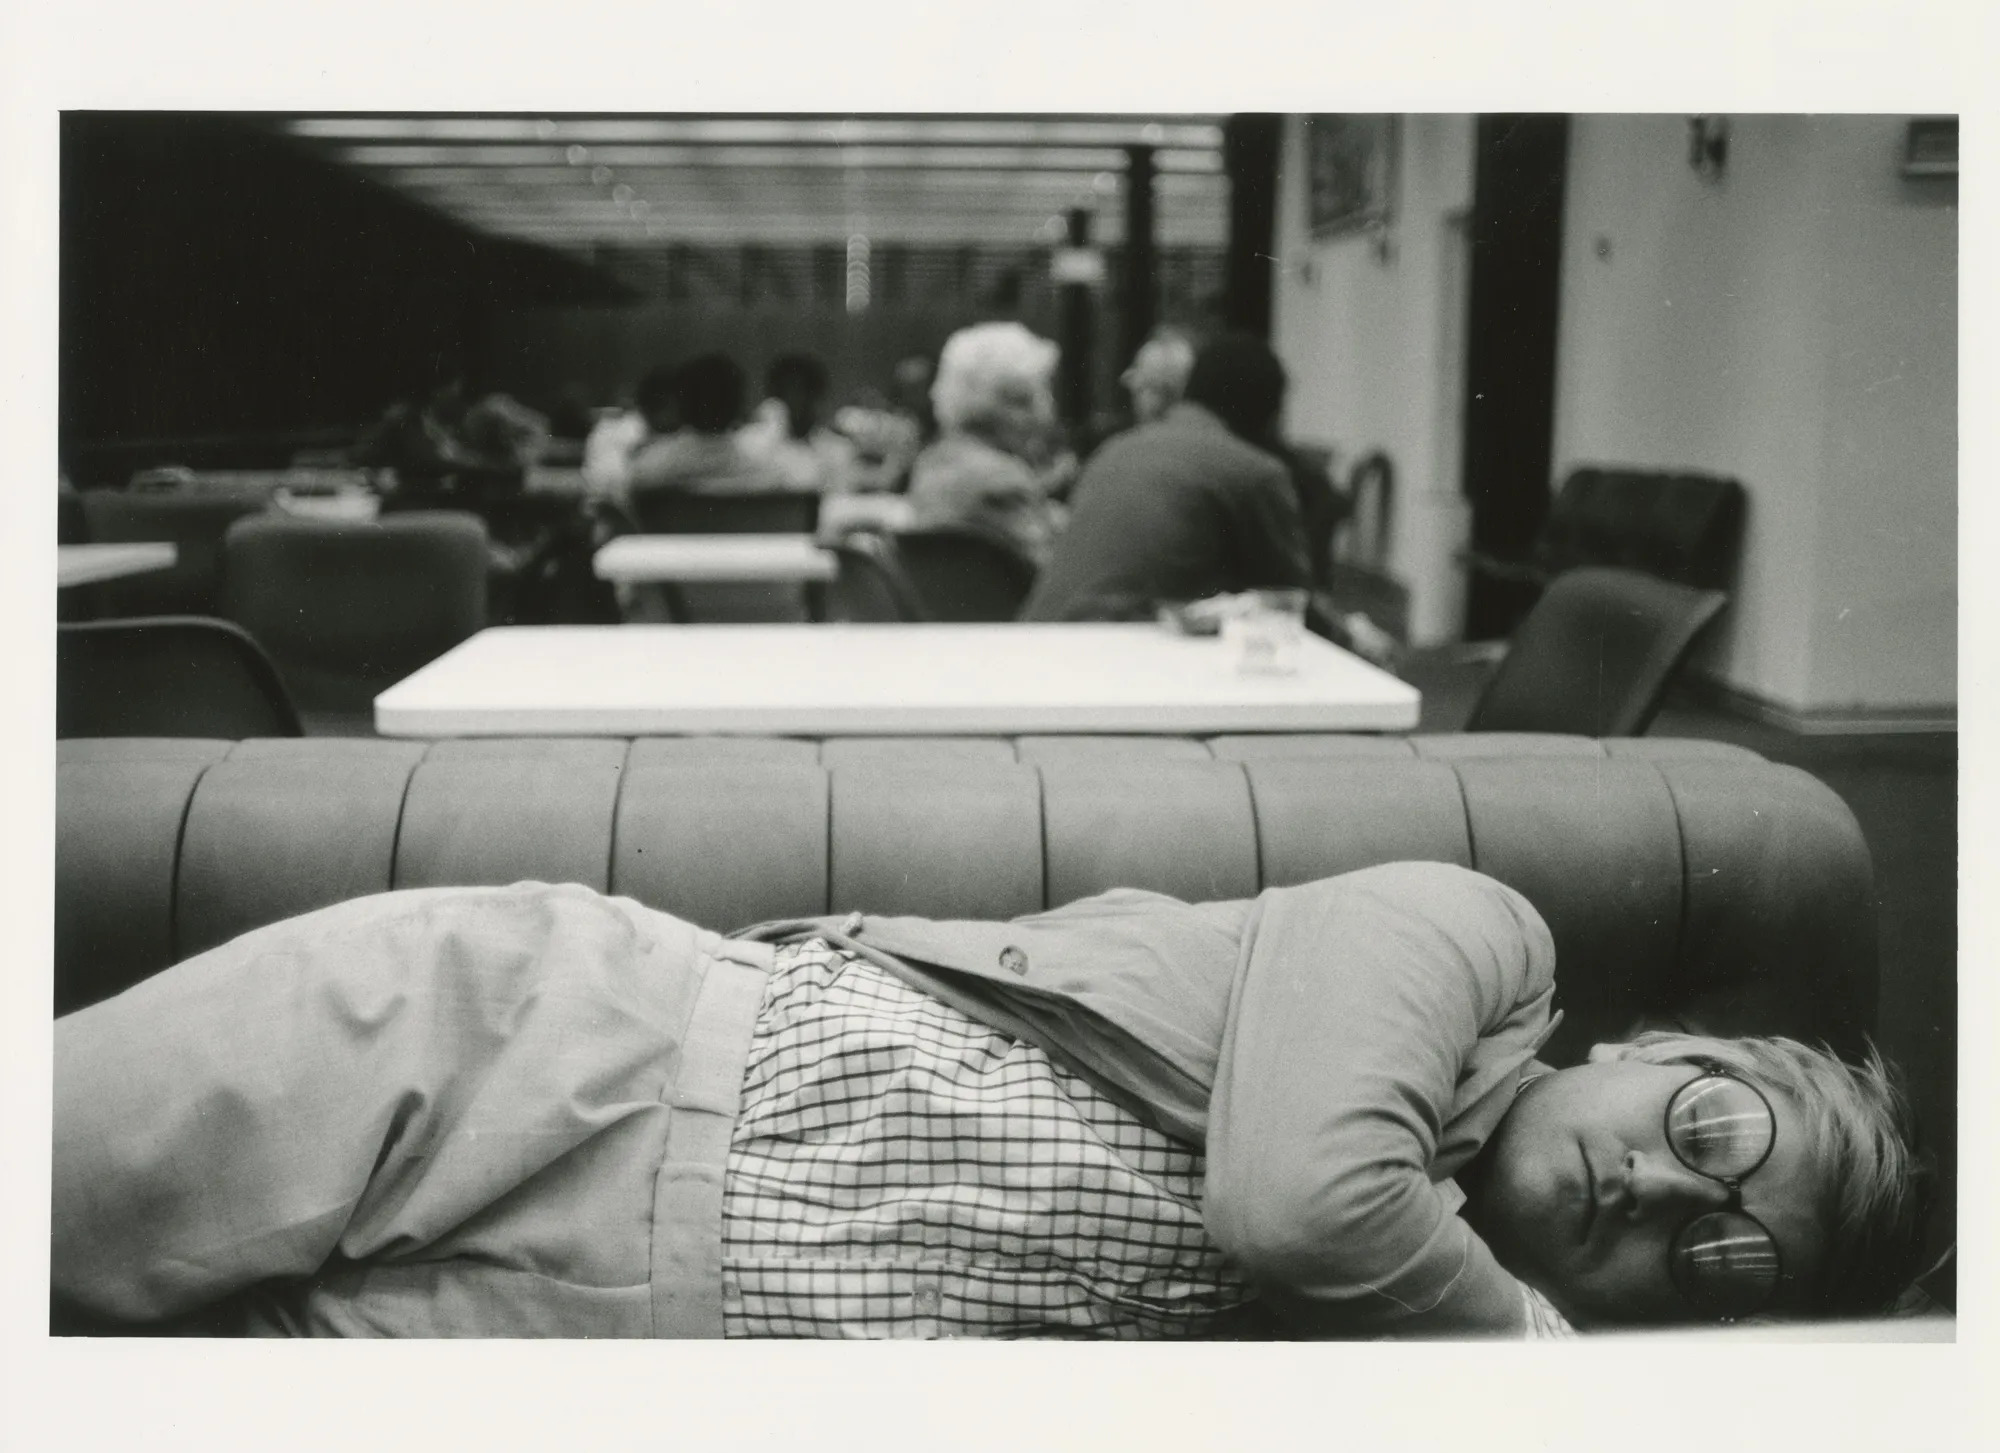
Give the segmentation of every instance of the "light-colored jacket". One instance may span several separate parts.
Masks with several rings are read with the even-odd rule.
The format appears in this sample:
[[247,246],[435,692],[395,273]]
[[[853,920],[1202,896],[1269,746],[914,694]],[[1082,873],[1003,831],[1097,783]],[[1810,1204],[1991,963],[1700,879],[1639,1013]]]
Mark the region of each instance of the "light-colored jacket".
[[1205,1218],[1209,1230],[1292,1333],[1308,1336],[1520,1333],[1525,1314],[1523,1289],[1457,1214],[1447,1182],[1498,1127],[1535,1053],[1552,1030],[1554,943],[1540,916],[1518,892],[1472,871],[1440,863],[1397,863],[1265,893],[1253,900],[1191,905],[1156,894],[1122,889],[1004,924],[858,916],[762,926],[752,934],[770,942],[811,934],[834,938],[992,1025],[1031,1041],[1095,1078],[1155,1126],[1206,1149]]
[[1442,864],[1394,864],[1233,902],[1194,905],[1125,889],[1003,924],[863,916],[769,924],[735,941],[580,886],[421,890],[361,899],[253,932],[56,1024],[52,1291],[103,1318],[157,1320],[241,1295],[249,1331],[395,1335],[720,1336],[721,1179],[771,942],[822,934],[1079,1068],[1155,1125],[1207,1150],[1206,1223],[1291,1330],[1304,1336],[1521,1330],[1522,1291],[1451,1209],[1441,1185],[1491,1135],[1548,1028],[1554,948],[1527,901],[1489,878]]

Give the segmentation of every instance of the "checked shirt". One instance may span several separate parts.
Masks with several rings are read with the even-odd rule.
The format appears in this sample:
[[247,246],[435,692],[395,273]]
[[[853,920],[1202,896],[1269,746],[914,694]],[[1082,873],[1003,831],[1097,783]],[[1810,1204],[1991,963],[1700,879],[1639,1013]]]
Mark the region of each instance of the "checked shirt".
[[1202,1229],[1202,1155],[1144,1124],[1039,1049],[991,1030],[865,961],[815,940],[779,949],[753,1038],[741,1110],[725,1172],[723,1280],[725,1333],[733,1337],[1195,1336],[1250,1297]]

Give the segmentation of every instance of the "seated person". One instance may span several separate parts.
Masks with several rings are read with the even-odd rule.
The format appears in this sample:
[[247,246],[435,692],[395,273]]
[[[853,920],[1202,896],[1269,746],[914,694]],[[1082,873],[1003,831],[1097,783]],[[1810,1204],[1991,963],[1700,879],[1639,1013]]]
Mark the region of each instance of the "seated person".
[[738,435],[745,452],[783,479],[785,489],[837,493],[853,487],[857,470],[857,450],[849,439],[820,423],[829,384],[826,366],[812,354],[788,353],[775,358],[765,373],[765,399]]
[[647,442],[672,436],[681,425],[676,392],[676,368],[663,364],[648,369],[635,386],[631,410],[615,411],[597,421],[585,441],[582,472],[587,492],[593,497],[603,499],[623,507],[628,505],[633,455]]
[[951,335],[941,354],[931,395],[940,436],[915,457],[909,487],[913,530],[958,529],[986,535],[1039,565],[1045,562],[1064,519],[1062,507],[1051,499],[1045,469],[1050,468],[1055,421],[1052,381],[1060,350],[1015,322],[976,324]]
[[853,916],[766,924],[731,939],[579,886],[415,890],[356,900],[257,930],[55,1025],[52,1304],[59,1314],[129,1324],[206,1314],[205,1329],[331,1335],[923,1336],[1518,1335],[1596,1326],[1870,1313],[1907,1277],[1922,1221],[1903,1108],[1878,1061],[1857,1070],[1793,1042],[1650,1035],[1553,1072],[1533,1060],[1552,1028],[1553,942],[1537,912],[1513,889],[1454,865],[1400,862],[1220,904],[1121,889],[1003,924]]
[[358,464],[386,467],[395,472],[393,499],[400,507],[453,507],[520,492],[526,469],[538,458],[550,439],[546,418],[503,393],[488,393],[475,398],[462,373],[445,368],[420,405],[400,401],[354,446],[352,458]]
[[674,388],[681,426],[671,434],[644,442],[632,455],[628,489],[632,494],[664,489],[712,493],[743,493],[785,489],[784,479],[745,450],[735,431],[742,420],[746,382],[741,368],[725,354],[709,353],[690,359],[676,372]]
[[1046,621],[1150,618],[1162,602],[1182,602],[1255,588],[1310,587],[1314,585],[1299,504],[1286,466],[1260,445],[1274,430],[1287,386],[1283,366],[1264,343],[1247,337],[1226,337],[1204,347],[1193,361],[1185,397],[1158,418],[1111,439],[1089,459],[1072,493],[1072,518],[1023,610],[1023,619]]
[[[1270,435],[1254,441],[1287,468],[1299,504],[1314,581],[1323,590],[1330,580],[1330,555],[1333,532],[1345,514],[1344,504],[1331,482],[1324,461],[1315,461],[1307,451],[1292,447],[1277,434],[1275,417]],[[1155,423],[1184,397],[1196,350],[1188,337],[1177,329],[1161,328],[1141,347],[1120,380],[1130,396],[1134,424]]]

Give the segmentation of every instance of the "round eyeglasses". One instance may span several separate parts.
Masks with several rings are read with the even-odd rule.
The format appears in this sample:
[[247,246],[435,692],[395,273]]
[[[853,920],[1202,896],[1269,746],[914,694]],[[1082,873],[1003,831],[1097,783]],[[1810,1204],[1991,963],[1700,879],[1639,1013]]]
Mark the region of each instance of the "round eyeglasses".
[[1731,1194],[1727,1208],[1694,1214],[1678,1231],[1669,1249],[1670,1275],[1682,1295],[1704,1317],[1733,1320],[1760,1312],[1774,1297],[1781,1277],[1781,1258],[1776,1240],[1760,1221],[1743,1209],[1741,1183],[1769,1159],[1775,1140],[1775,1118],[1769,1101],[1757,1087],[1730,1075],[1719,1065],[1708,1065],[1670,1098],[1665,1114],[1666,1141],[1686,1168],[1724,1185]]

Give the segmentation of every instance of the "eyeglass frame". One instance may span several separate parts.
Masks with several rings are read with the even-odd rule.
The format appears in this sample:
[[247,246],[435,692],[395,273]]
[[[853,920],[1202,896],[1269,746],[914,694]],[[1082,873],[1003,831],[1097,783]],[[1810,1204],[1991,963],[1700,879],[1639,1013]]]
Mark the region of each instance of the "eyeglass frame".
[[[1694,1300],[1678,1275],[1676,1253],[1689,1228],[1705,1217],[1726,1212],[1745,1218],[1762,1233],[1770,1247],[1776,1274],[1763,1300],[1747,1311],[1714,1317],[1724,1325],[1763,1311],[1775,1296],[1785,1271],[1781,1244],[1767,1225],[1743,1207],[1743,1183],[1767,1163],[1776,1145],[1777,1117],[1768,1096],[1756,1085],[1717,1061],[1706,1059],[1685,1061],[1700,1071],[1674,1090],[1663,1111],[1663,1138],[1677,1161],[1688,1170],[1727,1188],[1730,1200],[1724,1208],[1693,1212],[1679,1225],[1669,1243],[1667,1254],[1670,1281],[1693,1306]],[[1710,1078],[1723,1079],[1749,1089],[1761,1102],[1770,1126],[1769,1140],[1757,1160],[1739,1176],[1723,1178],[1692,1164],[1677,1146],[1672,1128],[1674,1107],[1693,1085]]]

